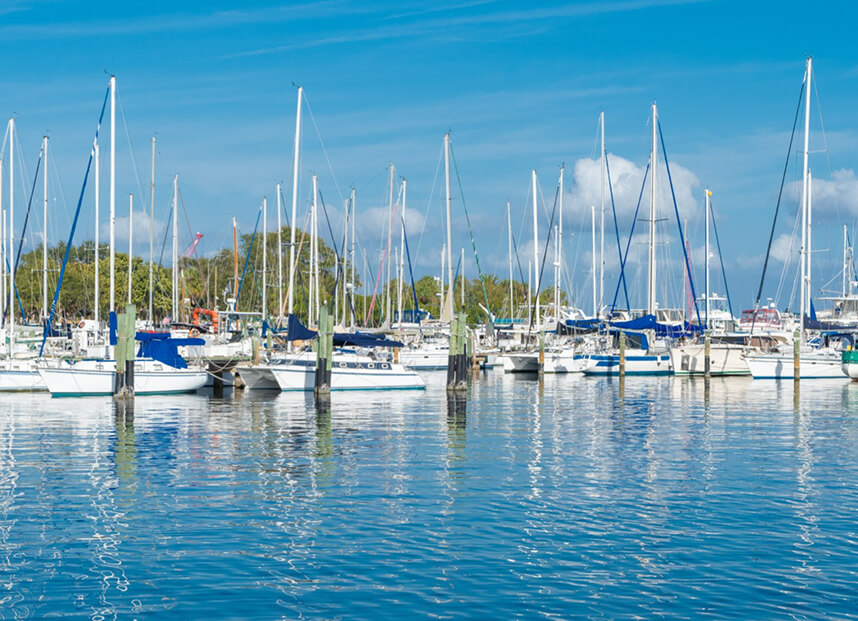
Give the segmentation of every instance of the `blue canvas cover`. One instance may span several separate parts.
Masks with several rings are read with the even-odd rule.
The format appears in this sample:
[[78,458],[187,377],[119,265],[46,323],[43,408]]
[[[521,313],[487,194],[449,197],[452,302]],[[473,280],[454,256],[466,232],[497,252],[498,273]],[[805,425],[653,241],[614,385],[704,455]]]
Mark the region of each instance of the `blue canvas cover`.
[[201,346],[205,344],[205,340],[198,338],[171,338],[168,332],[137,332],[134,339],[141,342],[136,357],[148,357],[178,369],[184,369],[188,367],[186,360],[178,353],[178,346]]

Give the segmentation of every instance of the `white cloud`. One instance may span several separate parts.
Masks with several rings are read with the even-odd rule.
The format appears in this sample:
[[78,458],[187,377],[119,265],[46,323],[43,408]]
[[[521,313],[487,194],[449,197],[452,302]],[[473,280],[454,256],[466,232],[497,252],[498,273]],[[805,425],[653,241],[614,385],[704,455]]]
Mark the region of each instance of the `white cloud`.
[[[858,216],[858,180],[853,169],[840,169],[832,172],[830,179],[812,178],[813,218],[843,220]],[[800,203],[802,192],[802,181],[793,181],[788,188],[788,194],[796,206]]]
[[798,253],[799,247],[795,241],[792,234],[783,233],[774,240],[771,247],[771,258],[782,263],[789,261],[792,257]]
[[[600,159],[586,159],[576,161],[572,170],[570,189],[564,200],[564,218],[573,223],[584,222],[589,227],[591,206],[599,207],[602,175]],[[611,174],[611,183],[620,229],[627,234],[640,196],[645,168],[619,156],[608,154],[608,162]],[[695,191],[701,186],[698,177],[691,171],[676,163],[671,163],[671,173],[680,217],[695,220],[702,217],[701,202],[695,196]],[[656,181],[657,197],[657,216],[669,230],[675,230],[675,216],[666,169],[661,165],[658,169]],[[641,211],[639,218],[648,213],[651,174],[647,181],[641,201]],[[610,192],[605,178],[605,209],[610,210]],[[612,217],[609,211],[606,215],[606,228],[613,228]]]

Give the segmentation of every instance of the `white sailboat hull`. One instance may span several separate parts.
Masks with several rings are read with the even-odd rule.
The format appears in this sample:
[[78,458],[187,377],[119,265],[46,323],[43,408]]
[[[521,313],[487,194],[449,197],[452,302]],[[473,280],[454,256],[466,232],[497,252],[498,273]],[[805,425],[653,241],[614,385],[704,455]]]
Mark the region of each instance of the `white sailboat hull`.
[[[792,354],[768,354],[770,355],[747,356],[746,360],[751,373],[755,379],[794,379],[794,358]],[[800,354],[799,379],[844,378],[840,354],[833,355],[812,355]]]
[[[651,354],[634,350],[625,354],[625,375],[648,375],[653,376],[672,374],[670,355],[666,353],[660,354]],[[593,354],[588,357],[587,365],[583,372],[588,375],[619,375],[620,367],[620,354]]]
[[[82,361],[75,364],[59,368],[42,368],[38,370],[49,391],[55,396],[89,396],[113,394],[115,361]],[[196,391],[205,385],[207,378],[206,371],[187,369],[179,369],[155,362],[135,362],[134,383],[134,395],[184,393]]]
[[[572,373],[578,373],[583,371],[587,365],[587,357],[580,354],[576,354],[571,350],[562,350],[560,351],[545,351],[543,359],[543,373],[553,374]],[[539,352],[523,352],[503,355],[504,372],[539,372]]]
[[[710,375],[749,375],[750,371],[745,358],[745,349],[742,345],[710,344]],[[705,371],[705,348],[703,343],[684,345],[672,348],[670,353],[673,370],[676,375],[703,375]]]
[[427,350],[416,349],[412,350],[401,349],[400,354],[400,363],[408,368],[416,370],[437,370],[446,369],[448,365],[449,349]]
[[[425,385],[417,373],[406,368],[401,364],[380,361],[354,360],[347,356],[345,360],[339,360],[335,355],[331,370],[331,391],[350,390],[377,390],[424,389]],[[270,370],[282,391],[312,391],[314,387],[316,362],[314,357],[302,356],[280,365],[271,365]]]

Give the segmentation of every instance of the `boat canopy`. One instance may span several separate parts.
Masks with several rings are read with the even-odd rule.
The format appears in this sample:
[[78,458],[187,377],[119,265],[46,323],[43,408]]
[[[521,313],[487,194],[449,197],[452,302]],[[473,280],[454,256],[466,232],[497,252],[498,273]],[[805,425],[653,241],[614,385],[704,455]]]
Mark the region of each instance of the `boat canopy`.
[[[350,346],[370,348],[377,347],[403,347],[403,343],[398,341],[385,338],[383,335],[363,332],[357,332],[353,333],[334,333],[333,338],[333,342],[334,346]],[[287,328],[287,338],[289,341],[302,340],[311,340],[317,338],[317,332],[306,327],[301,322],[294,314],[290,314],[288,319]]]
[[198,338],[171,338],[168,332],[137,332],[134,339],[141,342],[136,357],[147,357],[178,369],[183,369],[189,367],[186,361],[178,352],[178,346],[200,346],[205,345],[205,340]]
[[656,336],[676,338],[685,335],[702,332],[702,328],[686,321],[680,324],[669,324],[659,323],[654,315],[649,314],[629,321],[601,322],[595,319],[579,320],[566,320],[566,326],[579,329],[593,330],[601,323],[605,323],[608,327],[626,331],[654,330]]

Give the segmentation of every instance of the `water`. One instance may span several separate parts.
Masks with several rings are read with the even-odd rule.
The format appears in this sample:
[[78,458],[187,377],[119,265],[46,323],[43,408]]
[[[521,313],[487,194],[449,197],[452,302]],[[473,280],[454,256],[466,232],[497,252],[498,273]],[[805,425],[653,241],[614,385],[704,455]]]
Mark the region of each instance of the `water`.
[[138,398],[133,414],[118,412],[110,399],[52,399],[43,395],[0,396],[0,619],[68,617],[100,619],[218,618],[265,619],[444,618],[858,618],[858,382],[809,380],[795,399],[791,384],[737,379],[693,380],[682,378],[595,379],[583,377],[547,377],[544,383],[498,373],[484,375],[470,390],[467,402],[446,400],[442,374],[429,374],[426,392],[335,394],[319,408],[308,395],[250,393],[220,400],[202,396]]

